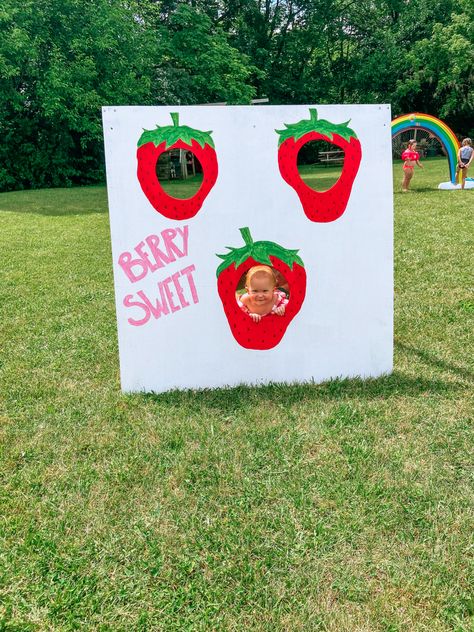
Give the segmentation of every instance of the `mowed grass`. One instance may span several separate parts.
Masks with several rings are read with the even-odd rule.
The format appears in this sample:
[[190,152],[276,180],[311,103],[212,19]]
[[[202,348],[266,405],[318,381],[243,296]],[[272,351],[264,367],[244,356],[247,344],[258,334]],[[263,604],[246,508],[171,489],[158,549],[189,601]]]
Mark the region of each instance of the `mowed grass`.
[[15,632],[52,630],[153,631],[249,630],[266,632],[323,631],[473,631],[473,390],[472,337],[474,314],[472,272],[474,191],[437,191],[437,184],[448,179],[446,161],[425,161],[425,171],[416,170],[410,194],[400,194],[401,166],[395,165],[395,369],[393,375],[367,381],[343,380],[317,385],[270,386],[124,396],[120,392],[108,216],[105,187],[19,192],[0,195],[1,422],[0,629]]
[[182,179],[160,180],[160,183],[165,192],[178,199],[187,199],[193,197],[197,192],[202,184],[203,178],[202,172],[197,174],[186,179]]
[[342,164],[329,166],[324,164],[318,164],[298,165],[298,171],[300,176],[305,183],[311,188],[320,192],[328,190],[336,183],[340,176],[342,171]]

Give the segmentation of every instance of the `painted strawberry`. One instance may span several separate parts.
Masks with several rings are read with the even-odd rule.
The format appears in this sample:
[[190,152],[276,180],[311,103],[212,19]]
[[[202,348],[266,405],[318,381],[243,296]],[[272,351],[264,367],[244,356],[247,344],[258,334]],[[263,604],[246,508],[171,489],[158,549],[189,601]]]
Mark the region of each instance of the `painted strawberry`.
[[[286,130],[276,130],[279,135],[278,161],[280,172],[284,180],[295,189],[299,197],[306,215],[312,222],[329,222],[338,219],[344,212],[350,196],[353,183],[361,161],[361,146],[354,131],[348,127],[348,122],[340,124],[335,124],[323,119],[317,120],[317,109],[310,109],[310,119],[305,119],[293,124],[285,124]],[[345,155],[342,171],[339,179],[329,190],[321,192],[315,191],[303,181],[298,171],[297,160],[298,152],[306,142],[321,140],[332,143],[344,151]]]
[[[216,181],[218,173],[218,167],[216,154],[210,132],[205,132],[185,126],[179,126],[179,113],[170,113],[174,125],[158,126],[153,130],[144,130],[138,142],[137,157],[138,164],[137,175],[142,189],[154,209],[166,217],[173,220],[186,220],[195,216],[200,209],[206,197]],[[174,149],[181,149],[192,152],[200,162],[203,170],[203,180],[199,189],[192,198],[182,199],[173,198],[166,193],[159,182],[156,172],[157,161],[162,153]]]
[[[265,241],[254,242],[248,227],[239,229],[246,245],[240,248],[228,248],[230,252],[223,255],[216,255],[224,260],[217,269],[218,290],[230,328],[235,339],[242,347],[249,349],[264,350],[273,348],[280,342],[289,324],[300,309],[305,297],[306,289],[306,274],[302,260],[297,254],[298,250],[288,250],[273,242]],[[284,316],[267,315],[258,322],[254,322],[251,317],[240,308],[236,299],[236,292],[239,280],[251,267],[260,264],[269,265],[282,274],[288,282],[290,290],[290,295]]]

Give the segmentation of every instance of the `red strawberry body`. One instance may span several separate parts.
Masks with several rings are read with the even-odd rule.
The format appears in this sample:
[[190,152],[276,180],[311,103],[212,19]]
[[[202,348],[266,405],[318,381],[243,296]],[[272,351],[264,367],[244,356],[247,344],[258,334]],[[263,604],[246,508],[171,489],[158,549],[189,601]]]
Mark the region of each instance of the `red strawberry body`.
[[[209,132],[201,132],[185,126],[179,126],[177,115],[172,112],[173,126],[157,127],[156,130],[144,131],[138,143],[137,156],[137,176],[143,191],[154,209],[169,219],[176,220],[186,220],[195,216],[200,209],[209,192],[215,184],[218,174],[218,165],[215,149]],[[181,149],[192,152],[201,164],[203,172],[203,180],[199,189],[193,197],[185,199],[173,198],[164,191],[158,179],[156,172],[156,165],[161,154],[174,149]]]
[[[260,350],[270,349],[278,345],[283,337],[290,322],[299,311],[304,300],[306,291],[306,274],[303,263],[294,250],[287,250],[272,242],[252,242],[248,228],[240,229],[246,243],[245,247],[231,250],[227,255],[218,255],[225,260],[217,270],[218,284],[218,292],[232,333],[236,341],[244,348]],[[290,290],[290,297],[283,317],[271,314],[263,317],[259,322],[255,322],[239,306],[236,299],[236,292],[238,283],[242,276],[253,266],[262,264],[269,265],[280,272],[288,282]]]
[[[286,130],[277,131],[280,135],[280,141],[278,153],[278,162],[281,175],[286,182],[294,188],[299,197],[305,213],[309,220],[316,222],[329,222],[338,219],[345,211],[351,192],[353,183],[358,171],[361,159],[361,146],[353,130],[348,127],[348,123],[336,125],[324,120],[317,120],[316,110],[310,109],[311,119],[288,125]],[[298,153],[302,146],[308,142],[320,140],[332,143],[344,151],[344,161],[340,177],[337,181],[329,190],[320,192],[314,190],[304,182],[298,171],[297,159]]]

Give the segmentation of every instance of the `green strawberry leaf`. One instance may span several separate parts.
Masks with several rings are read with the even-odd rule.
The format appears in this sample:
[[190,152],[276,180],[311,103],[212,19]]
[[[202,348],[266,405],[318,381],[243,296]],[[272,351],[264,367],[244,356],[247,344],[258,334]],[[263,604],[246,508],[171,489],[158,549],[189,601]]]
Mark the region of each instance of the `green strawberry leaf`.
[[179,126],[179,113],[170,113],[174,125],[162,126],[157,125],[155,130],[144,130],[139,139],[137,146],[140,147],[147,143],[152,142],[156,147],[165,141],[165,149],[167,149],[179,141],[191,146],[193,140],[203,148],[206,144],[213,148],[215,147],[211,136],[212,131],[206,132],[185,126]]
[[312,132],[316,132],[332,140],[334,134],[337,134],[349,142],[352,137],[357,139],[357,135],[352,129],[348,127],[350,120],[344,123],[336,124],[326,120],[317,118],[317,110],[314,108],[310,108],[310,119],[304,119],[296,123],[290,124],[285,124],[286,129],[282,130],[275,130],[279,136],[279,146],[289,138],[293,138],[295,142],[307,134]]
[[225,254],[216,254],[223,261],[217,269],[216,273],[217,277],[226,269],[233,264],[237,268],[249,258],[253,258],[256,261],[262,264],[272,266],[270,256],[276,257],[292,269],[296,263],[304,268],[303,262],[297,254],[299,250],[292,250],[286,249],[278,244],[268,241],[262,241],[254,242],[251,236],[249,227],[239,229],[246,245],[240,248],[228,247],[229,252]]

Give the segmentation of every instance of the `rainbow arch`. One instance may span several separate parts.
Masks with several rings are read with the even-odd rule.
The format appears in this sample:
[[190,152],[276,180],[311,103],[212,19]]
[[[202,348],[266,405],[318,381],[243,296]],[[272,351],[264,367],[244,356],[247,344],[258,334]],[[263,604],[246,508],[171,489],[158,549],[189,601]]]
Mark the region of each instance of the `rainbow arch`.
[[450,180],[454,185],[456,181],[455,172],[456,172],[457,156],[460,144],[453,131],[441,120],[431,115],[416,112],[397,117],[391,122],[392,138],[396,135],[403,131],[413,129],[422,129],[430,132],[438,138],[447,154],[449,164]]

